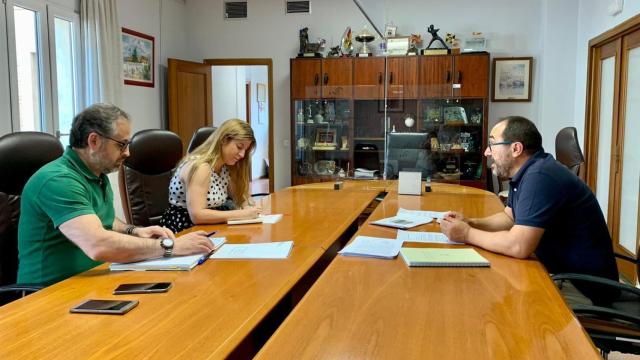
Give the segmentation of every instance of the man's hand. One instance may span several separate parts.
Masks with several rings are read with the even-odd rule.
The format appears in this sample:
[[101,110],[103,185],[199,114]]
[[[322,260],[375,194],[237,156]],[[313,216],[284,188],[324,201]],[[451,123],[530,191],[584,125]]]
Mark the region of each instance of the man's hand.
[[461,242],[467,242],[468,238],[468,233],[471,226],[465,222],[461,220],[448,218],[445,214],[445,218],[440,222],[441,232],[445,234],[449,239],[449,240]]
[[461,213],[454,211],[447,211],[449,212],[445,213],[444,218],[445,220],[452,221],[458,220],[459,221],[467,222],[467,220],[462,213]]
[[173,254],[177,256],[182,255],[188,255],[202,253],[208,253],[213,249],[213,245],[211,240],[206,236],[208,234],[204,231],[195,231],[176,238],[174,244]]
[[164,227],[156,226],[151,226],[147,227],[138,227],[133,230],[133,235],[138,237],[145,238],[167,238],[176,239],[174,233],[170,230]]

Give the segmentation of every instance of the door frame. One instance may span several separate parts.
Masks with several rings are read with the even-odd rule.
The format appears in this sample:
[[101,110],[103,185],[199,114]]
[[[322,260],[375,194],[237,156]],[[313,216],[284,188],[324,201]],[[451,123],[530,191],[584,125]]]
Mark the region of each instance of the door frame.
[[269,131],[268,129],[269,144],[268,148],[269,166],[269,191],[270,193],[274,192],[274,138],[273,133],[274,125],[273,121],[274,117],[273,114],[274,110],[273,105],[273,60],[270,58],[242,58],[220,59],[211,58],[213,59],[204,59],[203,63],[213,66],[252,66],[256,65],[267,66],[268,74],[268,102],[269,106],[268,119]]

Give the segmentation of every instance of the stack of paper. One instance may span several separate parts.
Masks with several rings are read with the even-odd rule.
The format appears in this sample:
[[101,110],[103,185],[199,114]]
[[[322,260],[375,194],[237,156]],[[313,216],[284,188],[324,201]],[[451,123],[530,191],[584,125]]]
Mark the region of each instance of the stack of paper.
[[380,238],[365,236],[357,236],[353,241],[342,249],[339,253],[345,256],[357,256],[378,258],[391,259],[397,256],[402,246],[402,241],[398,241],[393,239]]
[[434,218],[439,219],[444,216],[445,212],[412,210],[408,210],[401,208],[398,211],[396,216],[382,219],[371,222],[372,224],[397,228],[402,229],[407,229],[432,222]]
[[396,239],[403,242],[433,243],[444,244],[462,244],[462,243],[454,241],[449,240],[443,233],[437,232],[420,232],[410,231],[398,230],[397,237]]
[[247,244],[227,244],[223,246],[210,257],[210,259],[283,259],[287,258],[293,245],[293,241],[284,241],[282,242],[261,243]]
[[490,263],[473,249],[469,248],[461,249],[447,249],[425,248],[402,248],[400,251],[401,256],[408,266],[435,267],[489,267]]
[[[110,264],[110,270],[115,271],[123,271],[127,270],[140,271],[145,271],[149,270],[158,271],[167,271],[180,270],[185,271],[193,269],[203,257],[203,254],[195,254],[197,255],[180,256],[176,256],[164,258],[159,258],[129,263],[114,263]],[[226,237],[210,237],[215,249],[220,248],[226,241]]]
[[233,225],[246,224],[259,223],[272,224],[276,223],[282,219],[282,214],[278,214],[264,215],[260,214],[258,217],[251,219],[232,219],[227,221],[227,225]]
[[446,213],[446,212],[431,211],[419,210],[409,210],[401,208],[400,207],[396,215],[402,215],[416,217],[422,217],[432,219],[442,219]]
[[360,168],[356,168],[354,171],[354,178],[359,179],[374,179],[379,171],[377,170],[371,170]]

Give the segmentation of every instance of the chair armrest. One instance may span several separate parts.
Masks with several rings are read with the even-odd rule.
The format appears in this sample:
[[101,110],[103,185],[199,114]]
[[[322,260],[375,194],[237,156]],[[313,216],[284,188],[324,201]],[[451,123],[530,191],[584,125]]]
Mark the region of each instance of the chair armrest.
[[554,274],[551,278],[555,281],[570,280],[576,280],[593,283],[610,287],[616,289],[633,293],[635,295],[640,296],[640,289],[632,286],[604,278],[590,275],[571,273]]
[[44,288],[45,286],[34,284],[14,284],[10,285],[0,286],[0,293],[16,292],[31,293],[36,292]]
[[594,315],[600,317],[605,317],[609,320],[621,320],[629,322],[635,325],[640,327],[640,317],[624,312],[609,308],[590,305],[586,305],[576,304],[571,306],[573,312],[577,315]]
[[635,259],[628,256],[616,253],[614,253],[614,256],[621,259],[625,260],[634,264],[638,264],[638,259]]

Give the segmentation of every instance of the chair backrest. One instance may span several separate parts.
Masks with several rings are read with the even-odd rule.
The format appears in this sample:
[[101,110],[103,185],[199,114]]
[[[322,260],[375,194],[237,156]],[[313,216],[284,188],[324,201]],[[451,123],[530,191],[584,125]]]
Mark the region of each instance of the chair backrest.
[[175,167],[182,156],[182,142],[177,134],[167,130],[150,129],[138,132],[132,137],[129,148],[130,154],[120,167],[119,176],[120,194],[127,222],[140,226],[158,225],[163,213],[169,204],[168,199],[169,184]]
[[216,127],[202,127],[197,129],[194,133],[187,149],[187,152],[190,153],[196,148],[204,142],[216,129]]
[[557,135],[555,143],[556,149],[556,159],[570,170],[581,179],[584,181],[586,173],[585,162],[584,157],[579,145],[577,137],[577,132],[575,127],[567,127],[560,130]]
[[0,285],[13,284],[16,280],[18,262],[17,239],[17,231],[20,212],[20,197],[25,184],[36,171],[46,164],[62,155],[63,148],[60,142],[53,135],[37,132],[17,132],[0,137],[0,178]]
[[422,179],[432,175],[432,166],[430,158],[430,151],[429,134],[425,133],[407,133],[393,132],[388,134],[386,162],[386,167],[387,179],[397,179],[399,171],[418,171],[422,173]]

